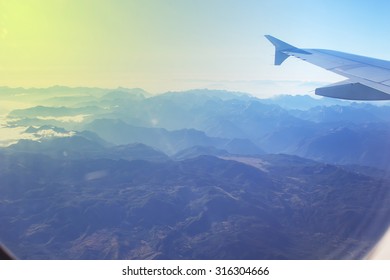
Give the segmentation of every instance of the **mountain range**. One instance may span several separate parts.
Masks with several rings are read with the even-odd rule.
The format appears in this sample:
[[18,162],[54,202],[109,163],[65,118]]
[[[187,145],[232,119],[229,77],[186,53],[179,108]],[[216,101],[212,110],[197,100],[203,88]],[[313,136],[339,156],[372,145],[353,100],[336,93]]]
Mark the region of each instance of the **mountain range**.
[[0,132],[14,130],[20,134],[9,141],[14,143],[0,149],[0,220],[2,224],[0,239],[20,259],[356,259],[365,257],[389,226],[389,209],[390,107],[386,104],[357,103],[314,98],[307,96],[285,96],[269,99],[259,99],[244,93],[211,90],[193,90],[185,92],[171,92],[154,96],[140,89],[98,89],[55,87],[48,89],[11,89],[2,87],[0,91],[11,102],[21,94],[31,103],[30,107],[7,111]]

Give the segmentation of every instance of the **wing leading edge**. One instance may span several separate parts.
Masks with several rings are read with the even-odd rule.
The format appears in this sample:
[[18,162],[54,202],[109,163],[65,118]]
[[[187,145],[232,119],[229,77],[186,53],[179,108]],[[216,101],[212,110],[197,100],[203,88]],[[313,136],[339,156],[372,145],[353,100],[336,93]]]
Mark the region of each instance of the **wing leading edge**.
[[281,65],[288,57],[293,56],[305,61],[348,78],[346,81],[315,89],[315,94],[328,97],[352,100],[390,100],[390,62],[382,60],[361,56],[336,51],[319,49],[302,49],[298,48],[269,35],[264,35],[275,47],[275,65]]

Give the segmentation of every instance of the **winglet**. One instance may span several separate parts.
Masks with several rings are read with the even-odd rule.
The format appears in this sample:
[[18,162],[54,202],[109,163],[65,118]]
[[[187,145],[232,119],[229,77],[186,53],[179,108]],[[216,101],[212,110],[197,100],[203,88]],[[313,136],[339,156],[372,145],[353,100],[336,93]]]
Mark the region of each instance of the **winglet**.
[[309,54],[311,54],[305,51],[295,47],[272,36],[270,35],[265,35],[265,36],[275,47],[275,59],[274,64],[276,65],[280,65],[290,56],[287,52],[291,52]]

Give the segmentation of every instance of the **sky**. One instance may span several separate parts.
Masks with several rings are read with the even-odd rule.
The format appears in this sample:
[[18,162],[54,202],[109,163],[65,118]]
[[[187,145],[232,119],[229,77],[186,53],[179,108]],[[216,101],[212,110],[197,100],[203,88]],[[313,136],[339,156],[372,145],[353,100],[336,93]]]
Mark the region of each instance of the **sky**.
[[331,49],[390,60],[390,19],[388,15],[390,1],[332,0],[149,0],[0,0],[0,86],[21,87],[49,87],[54,85],[114,88],[118,87],[141,88],[152,93],[200,88],[215,88],[248,92],[258,96],[267,96],[286,93],[303,94],[313,92],[316,86],[343,80],[340,76],[292,58],[288,59],[281,67],[273,66],[274,47],[264,38],[264,34],[270,34],[298,47]]

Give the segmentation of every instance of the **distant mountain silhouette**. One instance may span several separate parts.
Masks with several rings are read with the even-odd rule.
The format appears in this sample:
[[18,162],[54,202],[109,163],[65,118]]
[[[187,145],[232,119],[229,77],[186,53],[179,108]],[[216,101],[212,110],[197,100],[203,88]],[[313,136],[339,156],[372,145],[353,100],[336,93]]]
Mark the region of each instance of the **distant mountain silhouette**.
[[82,114],[93,114],[103,112],[103,109],[95,106],[90,106],[78,108],[58,107],[35,106],[31,108],[14,110],[8,114],[11,117],[34,117],[39,116],[46,117],[48,116],[53,117],[70,116]]
[[104,119],[100,120],[96,120],[85,126],[86,129],[94,132],[107,141],[119,145],[137,142],[151,146],[161,150],[168,154],[173,154],[183,149],[197,145],[210,146],[218,146],[228,141],[226,139],[214,138],[209,137],[203,132],[192,129],[185,129],[174,131],[169,131],[163,128],[143,127],[132,126],[120,120]]
[[[285,153],[307,157],[335,164],[355,164],[381,168],[387,167],[387,154],[377,151],[386,151],[390,117],[390,107],[325,99],[317,99],[307,96],[282,96],[265,100],[260,100],[242,93],[234,93],[225,91],[195,90],[183,92],[169,92],[161,95],[153,96],[140,89],[117,89],[98,94],[93,104],[79,107],[56,107],[38,106],[21,110],[16,110],[10,113],[8,123],[17,126],[54,126],[71,130],[89,130],[97,134],[106,141],[118,145],[141,143],[170,155],[195,146],[211,147],[224,150],[232,154],[242,154]],[[335,143],[345,140],[336,138],[346,136],[332,131],[343,128],[352,131],[358,139],[348,139],[354,143],[341,151]],[[55,117],[81,115],[89,115],[80,123],[63,122]],[[35,116],[45,116],[44,120]],[[332,144],[327,145],[328,139]],[[66,92],[66,88],[60,90]]]
[[363,104],[354,104],[354,103],[349,106],[330,106],[326,107],[322,106],[318,106],[305,111],[297,111],[293,113],[296,116],[303,119],[318,123],[352,123],[356,124],[378,122],[386,122],[390,121],[390,107],[386,106],[380,107],[371,105]]
[[109,144],[90,132],[83,132],[74,136],[48,139],[42,140],[39,142],[31,140],[19,140],[19,142],[10,146],[8,149],[12,151],[46,155],[58,159],[92,159],[97,158],[120,159],[133,160],[140,159],[154,161],[165,161],[169,159],[168,156],[163,153],[145,145],[140,143],[134,143],[125,145],[113,146]]
[[309,138],[303,141],[296,153],[303,156],[330,163],[345,164],[353,164],[366,165],[387,170],[389,169],[390,149],[390,126],[371,124],[373,125],[365,125],[341,127],[329,130],[326,133]]
[[325,98],[317,96],[314,98],[308,95],[279,95],[274,97],[266,99],[261,99],[261,102],[268,104],[278,105],[285,109],[290,110],[306,110],[310,109],[314,107],[325,106],[336,106],[334,105],[348,106],[352,102],[338,99]]

